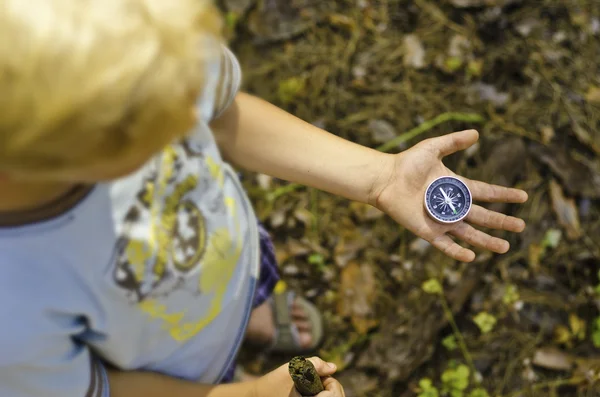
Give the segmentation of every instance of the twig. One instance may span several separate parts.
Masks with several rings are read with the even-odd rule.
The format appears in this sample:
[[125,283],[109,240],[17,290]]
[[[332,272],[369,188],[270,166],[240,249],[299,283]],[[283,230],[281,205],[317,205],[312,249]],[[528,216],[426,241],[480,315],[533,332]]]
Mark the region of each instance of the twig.
[[477,372],[463,336],[455,321],[454,315],[447,302],[443,292],[439,294],[442,307],[447,319],[451,325],[452,329],[462,353],[470,368],[473,380],[477,380],[476,379],[475,375]]
[[450,29],[466,37],[470,36],[475,43],[474,44],[478,47],[482,47],[481,41],[475,36],[470,34],[470,32],[464,27],[450,20],[442,10],[436,5],[425,0],[416,0],[415,2],[418,7],[422,8],[425,12],[429,13],[432,17]]
[[486,120],[481,115],[472,113],[465,113],[447,112],[441,114],[430,120],[426,121],[414,128],[383,144],[376,148],[378,151],[386,152],[411,139],[433,128],[442,123],[452,121],[457,121],[471,123],[481,123]]
[[267,202],[268,201],[274,201],[280,197],[287,194],[288,194],[305,186],[300,184],[295,183],[291,183],[284,186],[282,186],[274,190],[266,195]]
[[522,127],[518,125],[508,122],[498,115],[490,105],[488,111],[491,117],[491,123],[497,125],[505,131],[513,133],[517,135],[537,142],[543,144],[543,141],[537,136],[533,133],[528,131]]
[[529,356],[536,347],[539,342],[543,339],[543,332],[541,328],[536,336],[535,340],[530,343],[528,348],[523,349],[520,355],[509,363],[507,367],[501,384],[499,384],[494,395],[500,396],[507,384],[509,379],[513,374],[517,366],[525,357]]

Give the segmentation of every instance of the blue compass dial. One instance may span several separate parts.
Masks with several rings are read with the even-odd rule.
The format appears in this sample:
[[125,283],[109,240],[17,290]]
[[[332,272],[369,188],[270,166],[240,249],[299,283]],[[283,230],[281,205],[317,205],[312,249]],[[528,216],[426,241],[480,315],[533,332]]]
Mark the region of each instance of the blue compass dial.
[[453,177],[442,177],[433,181],[428,187],[425,193],[425,206],[430,216],[435,220],[442,223],[455,223],[465,218],[468,214],[472,205],[472,198],[471,193],[466,185],[460,179]]

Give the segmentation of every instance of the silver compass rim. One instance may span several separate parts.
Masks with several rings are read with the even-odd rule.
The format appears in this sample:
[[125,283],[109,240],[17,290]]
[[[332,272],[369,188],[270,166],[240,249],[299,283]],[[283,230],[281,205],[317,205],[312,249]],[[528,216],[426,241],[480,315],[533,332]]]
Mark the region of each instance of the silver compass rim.
[[[449,176],[442,176],[435,179],[429,183],[425,191],[423,199],[425,208],[431,218],[435,221],[442,224],[454,224],[459,222],[465,219],[471,211],[472,207],[472,193],[466,183],[456,177],[448,175]],[[446,179],[449,178],[456,180],[463,185],[469,194],[469,207],[467,211],[459,218],[457,220],[447,221],[440,219],[434,215],[427,204],[427,193],[433,184],[438,181],[442,179]]]

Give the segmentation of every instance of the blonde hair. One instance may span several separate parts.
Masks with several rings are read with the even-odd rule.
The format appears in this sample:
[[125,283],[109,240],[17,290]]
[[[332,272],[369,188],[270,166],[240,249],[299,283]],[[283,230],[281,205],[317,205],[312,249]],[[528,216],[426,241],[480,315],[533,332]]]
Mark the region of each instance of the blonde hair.
[[191,108],[203,85],[206,60],[216,56],[216,46],[204,46],[209,38],[220,38],[221,17],[209,0],[0,0],[0,171],[49,172],[118,157],[128,152],[156,146],[167,138],[183,135],[190,126]]

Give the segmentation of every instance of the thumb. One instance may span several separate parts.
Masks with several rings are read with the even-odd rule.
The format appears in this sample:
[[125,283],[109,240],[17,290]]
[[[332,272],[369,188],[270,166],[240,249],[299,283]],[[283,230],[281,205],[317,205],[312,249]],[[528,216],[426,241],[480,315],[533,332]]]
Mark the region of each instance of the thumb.
[[311,361],[320,377],[329,376],[335,373],[337,369],[337,367],[335,364],[327,362],[316,356],[308,358],[309,361]]
[[456,152],[467,149],[478,141],[479,133],[475,130],[465,130],[430,139],[429,142],[430,146],[434,149],[440,159]]

